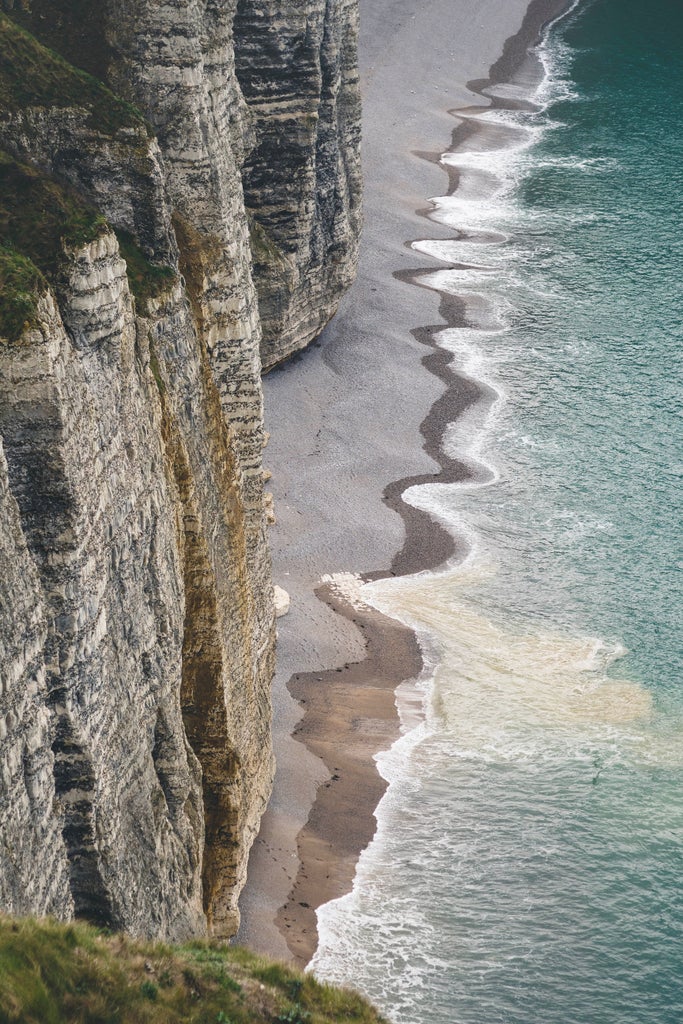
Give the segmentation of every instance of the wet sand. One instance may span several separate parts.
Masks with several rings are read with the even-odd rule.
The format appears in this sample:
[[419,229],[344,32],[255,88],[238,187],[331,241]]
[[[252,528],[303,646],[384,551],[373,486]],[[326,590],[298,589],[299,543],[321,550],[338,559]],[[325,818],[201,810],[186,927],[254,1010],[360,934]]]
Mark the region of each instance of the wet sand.
[[423,513],[403,504],[400,494],[413,483],[459,479],[465,469],[439,452],[443,431],[478,394],[474,385],[458,378],[449,367],[450,355],[432,347],[432,334],[464,316],[459,302],[420,285],[426,259],[436,269],[445,266],[409,248],[410,239],[450,237],[451,231],[427,220],[428,198],[452,191],[458,183],[437,161],[453,143],[458,123],[448,111],[483,103],[478,91],[490,82],[526,75],[524,56],[544,23],[567,5],[561,0],[432,0],[361,0],[361,74],[364,108],[365,225],[358,279],[318,343],[265,378],[266,420],[272,437],[264,461],[271,472],[277,519],[271,533],[275,582],[290,592],[292,611],[279,621],[278,664],[274,688],[274,738],[278,769],[273,796],[252,852],[238,940],[273,956],[307,963],[316,947],[315,907],[350,890],[358,855],[374,835],[374,811],[385,788],[372,756],[395,741],[399,728],[394,692],[399,682],[418,676],[422,661],[412,633],[374,611],[358,611],[320,584],[324,574],[359,573],[365,578],[413,572],[439,565],[455,552],[451,537]]

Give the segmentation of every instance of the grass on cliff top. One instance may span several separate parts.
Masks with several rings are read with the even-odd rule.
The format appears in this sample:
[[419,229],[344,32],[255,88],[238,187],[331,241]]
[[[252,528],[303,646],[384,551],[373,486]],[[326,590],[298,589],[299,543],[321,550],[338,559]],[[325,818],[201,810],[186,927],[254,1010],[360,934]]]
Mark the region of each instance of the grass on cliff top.
[[61,1024],[68,1021],[84,1024],[250,1024],[331,1024],[335,1022],[382,1024],[382,1017],[357,994],[318,983],[310,976],[252,955],[243,949],[201,941],[173,947],[167,944],[138,942],[121,935],[108,935],[81,923],[66,925],[53,922],[0,917],[0,1024]]
[[0,244],[13,248],[28,258],[47,276],[53,275],[60,264],[64,245],[75,247],[93,240],[109,229],[105,218],[86,204],[75,192],[56,182],[38,170],[18,162],[0,150]]
[[89,111],[91,127],[105,134],[113,134],[121,127],[143,127],[147,133],[151,133],[142,115],[134,106],[119,98],[91,75],[72,66],[58,54],[40,43],[31,33],[17,24],[4,13],[0,13],[0,109],[15,111],[33,107],[83,108]]
[[97,237],[107,229],[107,223],[101,215],[84,204],[75,193],[59,185],[36,170],[19,163],[0,150],[0,336],[16,342],[25,328],[32,325],[39,294],[46,289],[46,279],[53,279],[58,270],[65,245],[77,246]]

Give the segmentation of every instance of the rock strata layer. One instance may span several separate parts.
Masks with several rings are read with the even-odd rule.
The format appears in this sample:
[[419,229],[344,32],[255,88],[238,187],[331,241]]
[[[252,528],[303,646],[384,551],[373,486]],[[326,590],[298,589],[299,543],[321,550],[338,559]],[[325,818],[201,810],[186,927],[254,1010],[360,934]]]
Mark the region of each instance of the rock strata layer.
[[230,936],[238,927],[237,897],[245,879],[247,855],[270,791],[273,767],[270,737],[270,687],[274,655],[274,605],[266,531],[271,512],[264,490],[261,362],[271,365],[310,341],[331,315],[355,271],[358,226],[358,91],[355,67],[356,8],[347,0],[257,5],[180,0],[109,0],[96,10],[75,0],[38,0],[15,7],[6,0],[0,28],[0,670],[0,910],[81,918],[141,935],[180,939],[207,931]]
[[237,76],[253,120],[255,145],[247,155],[243,169],[245,201],[250,218],[254,267],[263,327],[263,364],[268,369],[314,339],[336,311],[339,298],[355,276],[361,215],[360,142],[360,106],[357,61],[358,12],[356,0],[304,0],[295,5],[281,0],[238,0],[235,22]]

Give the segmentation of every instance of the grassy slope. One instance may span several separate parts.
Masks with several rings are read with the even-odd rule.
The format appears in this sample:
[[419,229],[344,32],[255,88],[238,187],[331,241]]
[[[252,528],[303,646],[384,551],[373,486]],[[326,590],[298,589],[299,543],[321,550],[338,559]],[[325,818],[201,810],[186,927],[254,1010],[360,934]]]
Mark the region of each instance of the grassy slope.
[[11,111],[35,107],[79,108],[88,110],[93,128],[106,134],[114,134],[119,128],[134,127],[150,132],[141,113],[133,106],[119,98],[94,77],[72,66],[58,54],[42,44],[29,32],[18,25],[5,14],[0,13],[0,108]]
[[44,275],[52,278],[57,272],[62,259],[63,246],[75,247],[85,244],[108,230],[105,219],[82,201],[74,191],[57,183],[38,170],[19,163],[0,150],[0,243],[15,250],[32,261]]
[[318,983],[315,979],[253,955],[239,948],[199,940],[177,948],[159,943],[136,942],[121,935],[109,935],[85,925],[0,917],[0,1024],[12,1022],[106,1024],[259,1024],[330,1024],[334,1022],[382,1024],[382,1018],[357,994]]
[[[64,258],[64,246],[74,248],[93,240],[110,229],[105,219],[81,199],[76,192],[60,184],[34,168],[18,163],[0,149],[0,337],[16,342],[26,328],[34,324],[38,298],[57,277]],[[171,267],[149,263],[128,233],[117,232],[121,253],[126,262],[130,288],[139,303],[159,294],[175,280],[175,273]]]

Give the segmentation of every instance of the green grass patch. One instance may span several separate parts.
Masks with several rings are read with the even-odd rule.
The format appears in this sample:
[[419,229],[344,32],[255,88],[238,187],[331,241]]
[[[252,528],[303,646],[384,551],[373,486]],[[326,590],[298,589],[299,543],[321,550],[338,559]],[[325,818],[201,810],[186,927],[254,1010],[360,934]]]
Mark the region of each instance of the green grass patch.
[[0,336],[15,342],[26,327],[33,324],[39,295],[45,291],[48,281],[54,280],[62,263],[65,245],[78,246],[94,239],[107,230],[107,223],[101,215],[84,204],[76,194],[52,181],[40,172],[17,162],[0,150]]
[[52,180],[38,170],[19,163],[0,151],[0,244],[14,249],[30,259],[46,277],[54,276],[61,263],[65,246],[77,247],[93,240],[108,230],[107,222],[102,215],[85,204],[76,193]]
[[130,288],[137,301],[144,304],[149,298],[157,297],[171,286],[176,278],[175,271],[170,266],[153,264],[147,259],[138,247],[131,235],[126,232],[118,230],[116,232],[121,253],[126,262]]
[[166,393],[166,389],[157,355],[153,348],[150,351],[150,368],[160,395],[163,397]]
[[[21,164],[0,150],[0,248],[2,252],[0,302],[0,335],[13,341],[19,337],[25,324],[30,324],[36,308],[37,298],[48,282],[54,283],[63,265],[66,247],[77,248],[97,238],[110,229],[106,220],[99,212],[86,204],[76,192],[56,182],[37,169]],[[117,232],[121,253],[126,262],[130,288],[138,303],[159,295],[175,281],[175,272],[170,266],[151,264],[128,233]]]
[[30,107],[80,108],[89,111],[89,124],[102,134],[115,134],[120,128],[129,127],[144,128],[146,135],[152,132],[142,115],[134,106],[118,97],[99,81],[85,71],[75,68],[57,53],[42,44],[28,31],[5,14],[0,12],[0,106],[11,111],[18,111]]
[[357,994],[317,983],[313,978],[226,944],[204,941],[174,947],[159,943],[133,941],[125,936],[107,934],[80,923],[65,925],[53,922],[0,917],[0,1024],[64,1024],[68,1022],[126,1024],[218,1024],[354,1024],[384,1024],[377,1012]]
[[13,342],[17,341],[24,331],[35,324],[38,298],[47,289],[47,283],[43,275],[30,260],[8,247],[0,246],[0,337]]
[[252,260],[255,265],[278,267],[288,265],[286,256],[281,249],[258,221],[254,212],[248,210],[247,212]]

